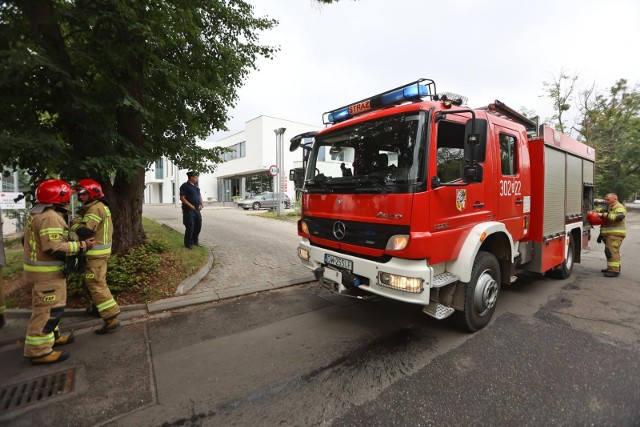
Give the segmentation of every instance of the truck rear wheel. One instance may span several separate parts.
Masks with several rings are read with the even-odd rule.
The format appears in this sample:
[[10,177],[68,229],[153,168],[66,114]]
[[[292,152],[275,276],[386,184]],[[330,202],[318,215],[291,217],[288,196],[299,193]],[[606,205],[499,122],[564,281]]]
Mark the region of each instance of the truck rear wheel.
[[477,331],[485,327],[489,322],[493,316],[500,291],[500,269],[499,264],[495,256],[487,252],[480,251],[476,257],[473,266],[470,283],[466,283],[464,311],[456,313],[460,326],[471,332]]

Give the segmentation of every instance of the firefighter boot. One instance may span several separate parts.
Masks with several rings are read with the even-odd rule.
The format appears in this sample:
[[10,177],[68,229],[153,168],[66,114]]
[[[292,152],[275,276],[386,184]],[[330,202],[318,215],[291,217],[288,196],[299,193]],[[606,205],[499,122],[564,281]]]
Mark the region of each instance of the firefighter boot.
[[70,354],[64,351],[54,351],[44,356],[36,357],[31,359],[32,364],[36,365],[41,364],[51,364],[60,362],[65,360],[69,358]]
[[57,336],[54,342],[53,346],[60,346],[70,344],[74,342],[75,341],[75,337],[72,332],[71,334]]
[[620,273],[618,272],[613,271],[609,271],[604,274],[604,277],[618,277]]
[[99,335],[107,334],[107,333],[115,331],[120,328],[121,324],[117,316],[113,316],[104,320],[103,325],[99,328],[95,329],[94,332]]

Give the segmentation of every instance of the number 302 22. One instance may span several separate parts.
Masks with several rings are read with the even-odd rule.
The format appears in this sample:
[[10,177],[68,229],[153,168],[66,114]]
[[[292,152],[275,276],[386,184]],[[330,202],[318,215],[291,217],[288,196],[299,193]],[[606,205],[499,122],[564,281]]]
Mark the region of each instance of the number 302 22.
[[500,180],[500,196],[504,196],[521,195],[521,189],[522,185],[521,181],[514,181]]

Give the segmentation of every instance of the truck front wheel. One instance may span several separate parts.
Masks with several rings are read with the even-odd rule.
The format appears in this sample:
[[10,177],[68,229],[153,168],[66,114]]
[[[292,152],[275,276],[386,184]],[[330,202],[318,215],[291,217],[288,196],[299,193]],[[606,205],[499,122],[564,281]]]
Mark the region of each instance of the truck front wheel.
[[489,322],[493,316],[500,291],[500,269],[499,264],[496,258],[493,254],[482,251],[478,253],[474,262],[470,282],[466,283],[464,311],[456,313],[460,323],[463,328],[471,332],[477,331],[485,327]]

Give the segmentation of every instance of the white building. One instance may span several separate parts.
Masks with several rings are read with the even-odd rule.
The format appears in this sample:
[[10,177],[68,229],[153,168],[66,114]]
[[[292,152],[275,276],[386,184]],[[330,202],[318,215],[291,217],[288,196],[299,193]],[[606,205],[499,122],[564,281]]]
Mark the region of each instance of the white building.
[[[301,166],[302,158],[302,148],[294,152],[289,151],[289,140],[296,135],[306,132],[321,129],[321,127],[265,116],[260,116],[247,122],[243,131],[216,142],[205,142],[201,145],[206,148],[217,146],[230,148],[234,151],[225,154],[223,163],[218,164],[214,173],[201,173],[199,177],[199,186],[205,202],[231,202],[239,198],[265,191],[273,191],[274,179],[269,173],[270,166],[277,164],[276,155],[276,129],[284,128],[283,141],[284,166],[280,172],[284,175],[282,192],[286,193],[291,199],[295,199],[294,183],[289,181],[289,172],[292,168]],[[154,163],[146,173],[144,203],[176,203],[175,198],[180,185],[187,180],[186,169],[177,170],[176,166],[164,157]],[[176,174],[178,178],[176,185]]]

